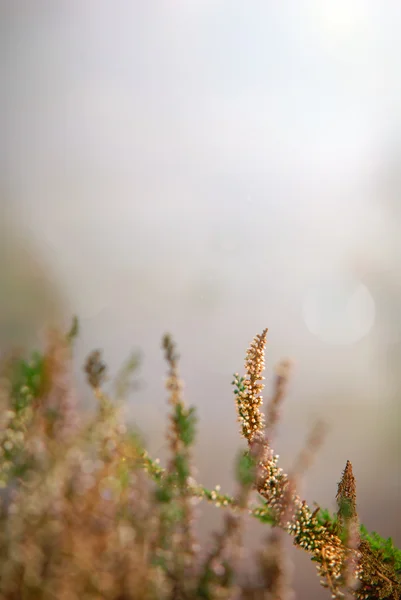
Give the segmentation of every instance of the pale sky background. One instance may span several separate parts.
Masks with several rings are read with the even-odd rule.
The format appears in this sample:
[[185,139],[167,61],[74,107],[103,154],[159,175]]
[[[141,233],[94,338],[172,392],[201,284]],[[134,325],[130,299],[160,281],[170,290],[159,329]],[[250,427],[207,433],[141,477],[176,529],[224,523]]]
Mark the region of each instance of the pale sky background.
[[[398,161],[401,138],[401,4],[395,1],[319,0],[238,1],[234,0],[58,0],[4,0],[0,2],[1,131],[0,166],[7,207],[11,208],[19,230],[35,241],[38,254],[49,267],[67,302],[66,312],[81,316],[82,333],[77,349],[78,362],[94,347],[101,346],[113,372],[136,346],[143,351],[142,390],[131,397],[128,410],[148,436],[150,448],[163,455],[165,399],[160,338],[167,329],[179,343],[188,400],[197,405],[201,421],[197,454],[201,478],[208,484],[230,485],[233,453],[240,447],[230,385],[232,372],[242,370],[245,350],[254,335],[269,326],[267,385],[271,382],[273,365],[284,355],[295,359],[295,372],[277,443],[285,465],[289,465],[306,436],[312,417],[324,416],[332,429],[306,484],[307,499],[326,505],[333,499],[346,459],[351,459],[360,487],[360,512],[367,525],[401,541],[401,525],[397,508],[401,490],[399,438],[400,425],[401,295],[401,192]],[[315,571],[311,565],[298,573],[314,586]],[[327,597],[315,586],[314,597]]]

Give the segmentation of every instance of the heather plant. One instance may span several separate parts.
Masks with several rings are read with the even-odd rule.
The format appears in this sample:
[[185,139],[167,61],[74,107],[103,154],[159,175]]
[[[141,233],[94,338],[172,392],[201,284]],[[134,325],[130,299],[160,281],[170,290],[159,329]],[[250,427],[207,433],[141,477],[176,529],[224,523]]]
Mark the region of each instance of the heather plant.
[[[356,483],[351,464],[348,460],[336,492],[337,512],[333,514],[317,506],[312,509],[298,494],[300,479],[318,451],[324,435],[324,425],[318,422],[312,429],[304,447],[289,473],[285,473],[273,448],[275,430],[292,366],[285,360],[278,366],[273,393],[263,414],[263,375],[267,330],[256,336],[247,352],[244,375],[235,374],[233,381],[235,403],[241,434],[247,444],[236,459],[237,489],[233,497],[217,488],[210,490],[194,480],[193,450],[196,434],[196,410],[185,402],[176,347],[170,335],[164,335],[162,346],[167,364],[166,394],[170,406],[166,435],[170,457],[164,468],[148,454],[138,433],[123,421],[121,400],[130,386],[130,378],[138,365],[137,354],[130,358],[115,381],[115,401],[105,391],[107,368],[98,349],[90,354],[83,368],[98,404],[95,413],[86,417],[79,411],[71,377],[72,346],[79,329],[76,319],[67,335],[50,330],[44,350],[27,357],[18,352],[3,359],[1,371],[0,484],[3,489],[0,517],[0,598],[7,600],[82,600],[140,600],[240,599],[289,600],[294,597],[287,555],[283,546],[284,536],[291,535],[294,545],[308,553],[315,564],[322,584],[333,598],[380,599],[401,600],[401,553],[390,540],[368,532],[359,520],[356,502]],[[245,517],[257,518],[267,531],[265,544],[254,557],[258,572],[247,577],[239,570]],[[196,503],[203,499],[224,510],[223,522],[207,548],[201,549],[196,533]]]

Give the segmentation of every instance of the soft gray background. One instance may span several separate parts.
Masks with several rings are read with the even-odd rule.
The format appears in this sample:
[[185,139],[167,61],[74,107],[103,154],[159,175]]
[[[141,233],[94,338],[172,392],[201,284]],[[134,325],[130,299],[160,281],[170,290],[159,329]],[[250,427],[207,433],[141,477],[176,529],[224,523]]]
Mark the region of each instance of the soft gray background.
[[[60,0],[0,1],[1,130],[0,155],[3,220],[15,252],[2,251],[8,263],[1,276],[13,272],[11,258],[19,251],[19,264],[40,264],[42,280],[28,266],[21,276],[34,280],[41,310],[28,314],[40,324],[48,306],[40,297],[44,282],[64,298],[63,313],[81,316],[82,332],[77,348],[77,378],[81,383],[79,365],[92,347],[102,347],[113,374],[134,347],[143,350],[142,389],[129,399],[128,413],[146,433],[151,451],[164,457],[165,369],[160,348],[161,334],[171,330],[180,347],[187,399],[198,406],[200,425],[197,453],[199,476],[206,484],[232,489],[232,458],[240,445],[230,384],[233,372],[242,370],[245,350],[254,335],[269,326],[266,387],[271,386],[274,363],[287,354],[295,360],[294,375],[276,445],[285,466],[289,466],[315,417],[323,416],[332,428],[305,485],[306,499],[330,506],[346,459],[352,459],[358,484],[360,516],[367,526],[401,543],[400,494],[401,230],[400,142],[401,122],[401,6],[396,2],[344,0],[255,1],[217,0]],[[295,552],[298,598],[325,598],[308,558]],[[201,523],[206,528],[217,524],[215,512],[205,511]]]

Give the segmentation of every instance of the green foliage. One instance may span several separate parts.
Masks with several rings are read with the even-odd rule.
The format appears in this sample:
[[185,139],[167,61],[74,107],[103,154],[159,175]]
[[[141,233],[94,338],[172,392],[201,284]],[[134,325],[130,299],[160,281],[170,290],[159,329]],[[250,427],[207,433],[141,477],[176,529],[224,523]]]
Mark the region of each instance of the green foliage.
[[255,479],[256,463],[254,458],[250,455],[249,451],[245,451],[240,453],[237,461],[236,470],[236,478],[240,485],[247,487],[253,484]]
[[380,554],[383,561],[393,566],[397,572],[401,570],[401,550],[395,547],[392,538],[390,537],[386,539],[381,537],[378,533],[374,532],[369,533],[365,526],[361,524],[360,529],[361,538],[367,541],[372,549]]
[[169,503],[172,499],[173,495],[172,491],[169,486],[165,485],[158,485],[156,488],[155,493],[155,497],[158,502],[163,503]]
[[185,447],[189,447],[194,443],[196,431],[196,424],[197,420],[196,415],[195,408],[191,407],[187,408],[180,403],[177,403],[174,409],[173,419],[177,429],[179,437]]
[[188,459],[186,455],[182,454],[177,454],[174,458],[175,475],[177,482],[180,487],[184,487],[190,474],[190,468]]
[[332,513],[327,509],[323,509],[319,508],[319,509],[316,513],[315,517],[320,525],[325,526],[329,525],[334,529],[338,529],[338,517],[336,513]]
[[258,500],[261,506],[256,508],[252,511],[252,515],[260,521],[260,522],[271,525],[276,525],[276,520],[273,513],[268,504],[264,498],[258,494]]
[[23,410],[32,403],[32,400],[39,397],[44,380],[44,357],[38,352],[34,352],[29,360],[22,358],[17,359],[12,368],[11,382],[12,384],[12,391],[11,396],[13,400],[12,407],[17,413]]

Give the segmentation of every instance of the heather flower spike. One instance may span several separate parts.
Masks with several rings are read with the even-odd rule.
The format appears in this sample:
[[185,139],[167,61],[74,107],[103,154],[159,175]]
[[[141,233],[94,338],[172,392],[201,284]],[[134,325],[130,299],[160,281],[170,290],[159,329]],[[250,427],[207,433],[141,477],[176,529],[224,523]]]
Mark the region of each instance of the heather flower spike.
[[[322,585],[330,589],[333,598],[343,598],[349,593],[360,600],[366,600],[376,598],[387,598],[388,592],[394,590],[392,598],[399,600],[399,583],[391,582],[391,569],[385,566],[364,542],[360,543],[356,507],[355,481],[349,460],[338,488],[337,499],[339,507],[337,527],[329,522],[322,524],[318,517],[319,511],[312,511],[304,501],[297,494],[294,478],[287,475],[278,465],[278,457],[271,448],[264,429],[264,418],[260,410],[262,403],[261,391],[264,387],[261,383],[264,366],[264,353],[267,329],[260,335],[255,337],[247,353],[245,365],[247,375],[243,377],[235,376],[234,381],[238,415],[242,426],[242,433],[247,440],[251,449],[256,444],[263,447],[259,454],[259,473],[256,483],[256,488],[265,501],[265,506],[258,511],[261,516],[266,509],[270,510],[276,525],[285,530],[293,536],[295,544],[310,553],[317,566]],[[320,426],[315,428],[308,445],[309,450],[302,453],[298,462],[301,472],[308,466],[315,447],[319,445],[322,431]],[[268,420],[273,426],[277,418],[274,413]],[[375,589],[378,595],[367,594],[366,589]],[[373,581],[376,587],[370,586]],[[376,559],[376,565],[371,564]]]
[[263,373],[265,364],[264,359],[264,352],[266,344],[267,328],[261,334],[256,336],[247,351],[245,364],[246,374],[244,378],[235,373],[233,383],[236,387],[235,391],[237,402],[237,409],[239,422],[241,423],[243,436],[250,442],[255,438],[256,434],[264,432],[264,416],[260,410],[263,403],[263,399],[261,393],[264,387],[261,381],[264,380]]

